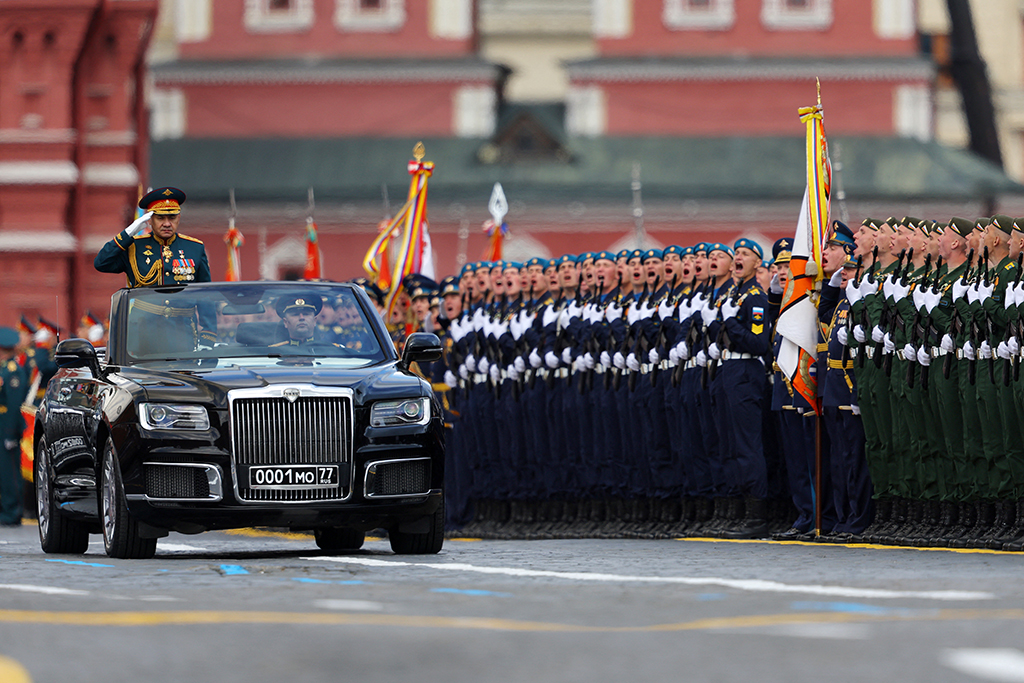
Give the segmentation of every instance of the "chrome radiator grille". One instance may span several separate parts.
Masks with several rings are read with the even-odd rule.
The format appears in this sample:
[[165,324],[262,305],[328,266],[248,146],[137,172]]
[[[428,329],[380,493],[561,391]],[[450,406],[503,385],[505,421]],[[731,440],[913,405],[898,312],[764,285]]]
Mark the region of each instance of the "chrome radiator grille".
[[[241,498],[248,501],[304,501],[344,499],[349,490],[352,443],[352,402],[350,396],[303,396],[292,401],[282,397],[235,398],[231,404],[231,419],[233,455],[237,467],[236,474],[242,481],[236,481],[236,488]],[[301,464],[341,464],[340,486],[334,489],[284,490],[248,489],[246,474],[248,465],[296,465]]]

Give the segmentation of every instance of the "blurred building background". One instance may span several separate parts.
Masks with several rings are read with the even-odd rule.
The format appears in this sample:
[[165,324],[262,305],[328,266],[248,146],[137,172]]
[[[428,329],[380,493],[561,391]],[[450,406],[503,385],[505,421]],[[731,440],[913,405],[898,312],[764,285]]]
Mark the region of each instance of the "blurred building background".
[[90,262],[101,245],[131,220],[138,186],[176,185],[188,194],[181,230],[206,241],[215,278],[224,276],[230,191],[236,195],[237,225],[246,237],[241,260],[244,279],[285,277],[302,269],[309,188],[313,189],[326,277],[341,280],[361,274],[360,262],[382,219],[402,205],[408,188],[407,162],[420,139],[436,169],[430,183],[429,222],[439,275],[481,256],[486,240],[481,230],[492,185],[501,181],[510,205],[507,256],[522,258],[580,251],[754,237],[764,245],[793,232],[805,181],[803,129],[796,108],[815,104],[818,78],[835,171],[833,215],[857,223],[865,216],[914,215],[943,220],[998,211],[1024,216],[1024,10],[1019,0],[971,0],[974,28],[990,82],[1002,167],[971,152],[964,103],[953,80],[948,0],[0,0],[0,276],[6,294],[0,302],[0,321],[40,313],[68,325],[87,307],[101,312],[122,278],[95,273]]

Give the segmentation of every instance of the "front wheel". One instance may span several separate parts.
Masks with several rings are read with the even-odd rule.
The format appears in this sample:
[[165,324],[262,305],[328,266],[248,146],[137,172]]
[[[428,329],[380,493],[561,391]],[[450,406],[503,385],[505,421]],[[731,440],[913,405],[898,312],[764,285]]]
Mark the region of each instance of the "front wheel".
[[396,529],[388,531],[390,546],[395,554],[436,554],[442,549],[444,538],[444,520],[445,514],[443,501],[429,519],[430,527],[426,533],[413,533],[401,532]]
[[129,512],[124,494],[115,448],[112,440],[108,437],[103,451],[100,476],[100,506],[102,521],[102,531],[105,550],[108,557],[127,559],[146,559],[154,556],[157,542],[156,538],[144,538],[140,536],[138,523]]
[[69,554],[83,554],[88,550],[89,534],[83,523],[64,517],[55,501],[55,494],[49,474],[49,451],[44,437],[36,444],[33,468],[33,474],[38,522],[38,529],[41,547],[44,553]]
[[314,536],[317,546],[323,550],[332,551],[358,550],[363,546],[365,539],[365,533],[361,531],[347,528],[324,528],[314,530]]

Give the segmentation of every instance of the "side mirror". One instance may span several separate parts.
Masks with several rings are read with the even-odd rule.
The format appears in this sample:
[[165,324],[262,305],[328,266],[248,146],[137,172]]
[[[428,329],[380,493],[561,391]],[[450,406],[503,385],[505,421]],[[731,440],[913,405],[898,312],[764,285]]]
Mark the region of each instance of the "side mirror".
[[404,366],[408,367],[414,362],[426,362],[435,361],[441,358],[442,352],[441,342],[436,335],[429,333],[413,333],[406,340],[401,361]]
[[58,367],[70,369],[88,367],[95,376],[100,376],[100,370],[98,357],[95,349],[91,343],[86,340],[77,338],[60,341],[56,347],[54,359]]

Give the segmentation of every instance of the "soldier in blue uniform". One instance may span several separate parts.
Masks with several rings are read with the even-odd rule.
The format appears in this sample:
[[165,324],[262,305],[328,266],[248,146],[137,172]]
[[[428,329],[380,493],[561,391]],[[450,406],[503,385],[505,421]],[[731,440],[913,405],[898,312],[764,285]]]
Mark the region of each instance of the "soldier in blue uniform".
[[[104,245],[94,260],[95,270],[108,273],[125,273],[129,288],[204,282],[211,281],[210,269],[203,241],[178,232],[182,205],[186,198],[185,193],[175,188],[166,187],[153,190],[141,198],[138,205],[146,213]],[[150,233],[138,234],[147,223],[150,228]]]
[[17,526],[21,524],[23,503],[20,442],[26,425],[20,409],[28,389],[28,379],[22,367],[15,361],[18,333],[14,329],[3,327],[0,331],[0,439],[0,526]]

